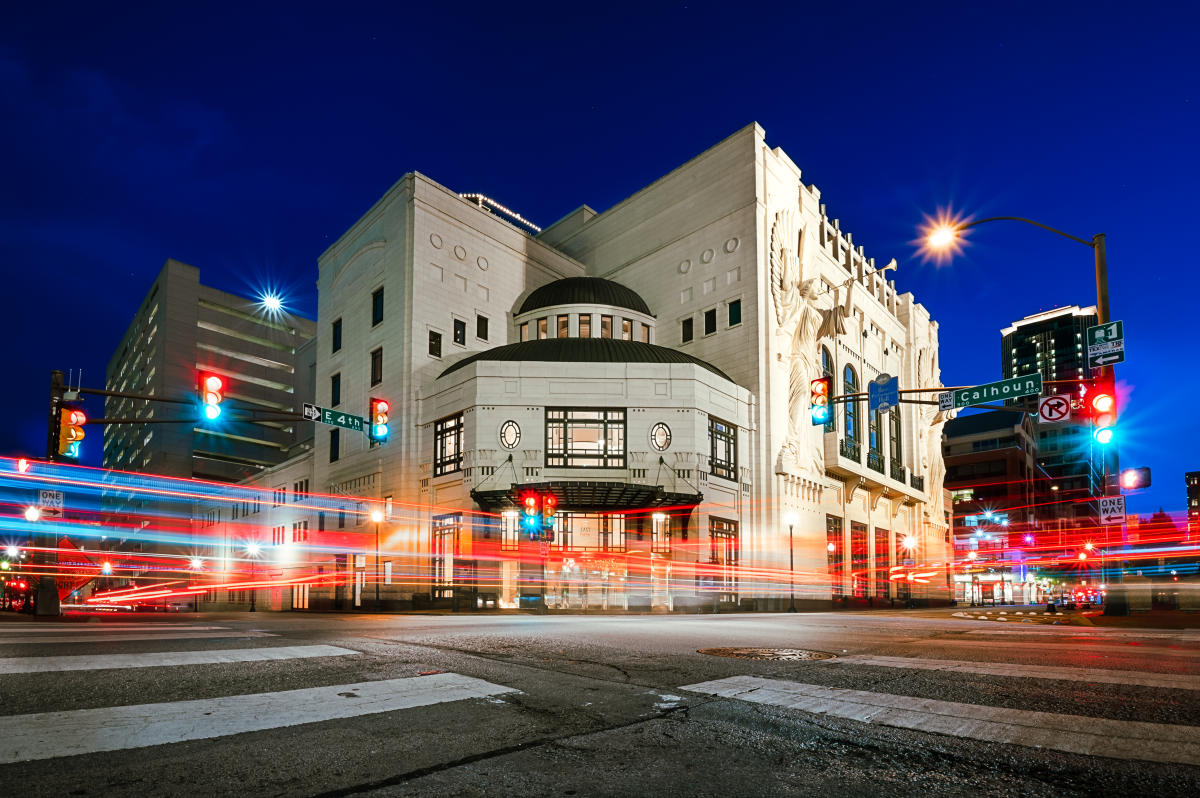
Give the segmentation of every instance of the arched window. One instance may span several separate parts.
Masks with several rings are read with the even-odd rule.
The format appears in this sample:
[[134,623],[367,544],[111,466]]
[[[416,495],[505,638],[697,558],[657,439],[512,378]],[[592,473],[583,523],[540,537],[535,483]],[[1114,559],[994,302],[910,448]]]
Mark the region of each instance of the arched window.
[[[821,348],[821,360],[822,376],[830,378],[831,394],[833,391],[834,379],[834,364],[832,356],[828,348],[823,346]],[[836,424],[835,415],[831,412],[829,416],[829,420],[824,424],[824,432],[833,432],[836,428]]]
[[899,408],[895,407],[890,410],[889,429],[889,444],[890,458],[894,466],[899,469],[902,465],[901,420]]
[[[844,402],[844,424],[845,440],[847,444],[857,446],[859,442],[860,432],[858,425],[857,400],[847,399]],[[847,365],[844,370],[844,393],[848,395],[858,392],[858,384],[857,375],[852,366]]]

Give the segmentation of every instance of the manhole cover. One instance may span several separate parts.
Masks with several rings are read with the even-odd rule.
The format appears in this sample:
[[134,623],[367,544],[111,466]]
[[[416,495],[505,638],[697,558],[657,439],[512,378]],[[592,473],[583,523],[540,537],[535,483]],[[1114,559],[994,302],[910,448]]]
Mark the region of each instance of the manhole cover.
[[758,660],[785,661],[808,660],[822,660],[835,658],[834,654],[819,651],[789,648],[717,648],[701,649],[697,652],[709,655]]

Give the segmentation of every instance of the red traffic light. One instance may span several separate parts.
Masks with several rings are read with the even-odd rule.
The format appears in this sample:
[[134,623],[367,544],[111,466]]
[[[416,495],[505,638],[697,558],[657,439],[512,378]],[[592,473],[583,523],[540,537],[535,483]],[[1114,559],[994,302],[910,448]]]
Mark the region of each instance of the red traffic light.
[[1151,473],[1149,467],[1142,467],[1122,470],[1120,477],[1120,485],[1122,489],[1129,490],[1143,489],[1149,487],[1151,483]]

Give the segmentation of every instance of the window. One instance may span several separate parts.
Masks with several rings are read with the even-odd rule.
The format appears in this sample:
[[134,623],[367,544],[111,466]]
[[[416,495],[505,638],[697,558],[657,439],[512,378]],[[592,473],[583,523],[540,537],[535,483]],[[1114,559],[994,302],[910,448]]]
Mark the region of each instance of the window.
[[337,353],[342,347],[342,319],[338,318],[331,323],[331,353]]
[[487,341],[489,332],[489,322],[488,318],[482,315],[477,315],[476,324],[476,337],[481,340]]
[[340,456],[340,430],[334,429],[330,431],[329,444],[329,463],[337,462]]
[[736,600],[737,582],[737,569],[739,558],[739,530],[737,521],[709,516],[710,563],[719,567],[708,571],[710,575],[698,578],[710,581],[710,589],[716,593],[716,598],[723,600]]
[[300,501],[302,496],[306,495],[309,491],[309,479],[302,479],[293,483],[293,502],[297,502]]
[[682,343],[686,343],[692,341],[694,336],[694,319],[689,317],[682,320],[681,325],[681,339]]
[[517,550],[519,546],[520,535],[519,534],[519,514],[515,511],[506,511],[501,517],[501,546],[502,550]]
[[889,448],[891,460],[898,468],[902,462],[901,425],[901,421],[899,408],[892,408],[889,414]]
[[652,524],[652,552],[666,553],[670,551],[670,535],[669,516],[663,513],[654,513],[651,518]]
[[435,598],[451,595],[456,575],[456,558],[460,552],[461,513],[433,516],[431,526],[433,578],[433,592]]
[[594,467],[625,468],[625,409],[596,409],[546,408],[546,467]]
[[591,320],[592,318],[590,314],[581,314],[579,317],[579,337],[584,338],[590,338],[592,334],[591,325]]
[[876,526],[875,531],[874,570],[876,577],[876,598],[885,600],[889,598],[889,579],[890,555],[889,548],[890,538],[889,531]]
[[851,565],[852,593],[855,598],[866,598],[868,590],[868,577],[870,569],[868,546],[868,529],[866,525],[858,522],[851,522]]
[[330,376],[330,401],[331,407],[335,407],[341,403],[341,386],[340,373],[336,373]]
[[372,327],[381,323],[383,319],[384,297],[384,288],[380,287],[372,293],[371,319]]
[[633,334],[633,322],[628,319],[621,319],[621,340],[632,340]]
[[529,323],[527,322],[521,324],[519,328],[519,340],[522,342],[529,340]]
[[556,546],[566,549],[583,551],[587,550],[624,551],[626,547],[626,531],[625,516],[621,514],[562,513],[558,519],[556,525]]
[[[847,399],[844,403],[844,423],[845,439],[847,443],[854,445],[858,444],[860,433],[857,423],[857,400]],[[847,365],[844,370],[844,394],[852,394],[858,392],[857,374],[851,366]]]
[[647,324],[642,324],[640,329],[641,335],[640,340],[644,343],[650,343],[650,328]]
[[466,342],[467,326],[466,321],[459,319],[453,319],[453,342],[456,344],[465,346]]
[[462,460],[463,414],[459,413],[435,422],[434,438],[434,477],[461,470]]
[[877,411],[873,412],[868,411],[869,415],[868,439],[870,452],[882,462],[881,457],[881,449],[882,445],[881,436],[881,413]]
[[557,316],[557,329],[556,334],[558,338],[566,338],[569,334],[569,316],[564,314]]
[[338,529],[345,529],[346,513],[345,508],[338,508]]
[[732,327],[741,323],[741,299],[733,300],[728,303],[728,326]]
[[291,543],[304,543],[308,542],[309,536],[309,522],[306,520],[292,523],[292,530]]
[[430,356],[437,358],[441,358],[442,346],[442,337],[440,333],[430,329],[429,334],[428,352]]
[[703,315],[704,325],[704,335],[709,335],[715,333],[717,328],[717,312],[715,308],[712,308],[705,311]]
[[710,471],[714,476],[736,481],[737,463],[737,430],[735,426],[714,417],[709,416]]
[[370,353],[370,385],[373,386],[382,382],[383,361],[382,348],[377,348]]
[[280,486],[274,489],[273,488],[272,503],[272,507],[278,507],[282,505],[286,502],[286,492],[287,494],[286,486]]
[[602,315],[600,319],[601,323],[600,328],[600,338],[612,338],[613,316]]
[[831,587],[831,594],[833,599],[839,599],[843,594],[842,558],[843,554],[843,527],[841,518],[827,514],[827,564]]
[[537,337],[539,340],[548,338],[548,318],[542,318],[537,320]]

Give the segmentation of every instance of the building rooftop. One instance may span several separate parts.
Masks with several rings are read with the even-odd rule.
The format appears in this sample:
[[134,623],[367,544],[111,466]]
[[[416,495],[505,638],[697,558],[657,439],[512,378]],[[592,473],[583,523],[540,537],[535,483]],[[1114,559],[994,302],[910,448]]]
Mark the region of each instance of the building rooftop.
[[602,305],[626,308],[649,316],[653,316],[649,307],[637,293],[625,286],[610,280],[594,277],[568,277],[542,286],[536,289],[526,298],[517,314],[519,315],[542,308],[568,304]]
[[471,355],[446,368],[439,376],[444,376],[476,361],[582,362],[688,364],[698,365],[724,379],[734,382],[729,376],[712,364],[677,350],[646,343],[608,338],[557,338],[526,341],[497,347]]
[[950,438],[993,431],[1009,430],[1021,424],[1025,413],[1020,411],[997,410],[987,412],[971,414],[952,419],[946,422],[943,429],[945,437]]

